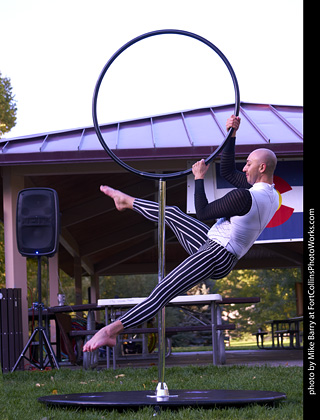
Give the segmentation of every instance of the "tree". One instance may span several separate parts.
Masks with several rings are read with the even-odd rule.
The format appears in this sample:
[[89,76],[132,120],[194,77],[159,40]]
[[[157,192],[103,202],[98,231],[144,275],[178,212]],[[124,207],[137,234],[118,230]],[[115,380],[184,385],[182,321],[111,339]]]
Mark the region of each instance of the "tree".
[[[265,330],[268,326],[267,322],[273,319],[284,319],[292,317],[296,315],[296,306],[295,283],[301,281],[301,274],[299,268],[293,268],[289,269],[233,270],[226,278],[216,281],[215,285],[221,294],[225,297],[240,297],[259,296],[261,300],[260,303],[253,305],[225,305],[223,314],[229,322],[236,323],[238,328],[238,333],[251,332],[256,332],[259,327]],[[237,331],[232,334],[236,335]]]
[[14,99],[14,96],[12,92],[11,82],[9,78],[3,77],[0,71],[0,73],[0,139],[2,134],[8,132],[15,126],[16,122],[16,115],[17,111],[16,102]]

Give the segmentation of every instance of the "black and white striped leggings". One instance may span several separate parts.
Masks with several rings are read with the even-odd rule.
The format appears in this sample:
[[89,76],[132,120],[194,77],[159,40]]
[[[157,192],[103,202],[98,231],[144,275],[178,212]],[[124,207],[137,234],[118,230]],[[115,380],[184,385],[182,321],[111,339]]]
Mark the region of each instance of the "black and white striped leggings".
[[[190,255],[158,284],[146,300],[134,307],[119,318],[125,329],[139,325],[152,318],[156,315],[159,310],[175,297],[185,292],[201,281],[209,278],[214,279],[223,278],[230,272],[237,261],[236,257],[219,244],[209,239],[207,235],[209,228],[208,226],[196,219],[183,213],[178,207],[172,206],[166,206],[165,213],[165,223],[169,226],[176,236],[180,243]],[[158,222],[158,203],[148,201],[139,199],[135,199],[133,209],[152,221]]]

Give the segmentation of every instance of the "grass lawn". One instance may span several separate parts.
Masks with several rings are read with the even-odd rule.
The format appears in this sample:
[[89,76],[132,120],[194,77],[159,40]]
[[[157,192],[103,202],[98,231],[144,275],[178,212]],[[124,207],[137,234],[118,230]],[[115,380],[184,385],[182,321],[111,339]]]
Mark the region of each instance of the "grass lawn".
[[[129,368],[114,370],[99,370],[85,371],[81,369],[73,370],[66,368],[42,372],[38,370],[22,372],[18,371],[0,376],[0,420],[32,420],[103,419],[150,420],[153,416],[155,410],[151,407],[147,407],[134,411],[127,411],[123,412],[91,409],[78,410],[74,408],[48,408],[37,401],[37,397],[55,394],[114,391],[147,390],[155,390],[158,380],[158,372],[157,367],[153,366],[147,369],[137,368]],[[283,392],[287,394],[287,399],[278,403],[275,407],[255,405],[239,408],[224,408],[208,409],[184,408],[176,410],[162,410],[158,418],[177,420],[224,419],[235,420],[240,419],[247,420],[251,419],[298,420],[303,418],[303,388],[302,383],[303,369],[299,367],[277,367],[215,366],[167,367],[165,379],[169,389],[234,389],[263,390]]]

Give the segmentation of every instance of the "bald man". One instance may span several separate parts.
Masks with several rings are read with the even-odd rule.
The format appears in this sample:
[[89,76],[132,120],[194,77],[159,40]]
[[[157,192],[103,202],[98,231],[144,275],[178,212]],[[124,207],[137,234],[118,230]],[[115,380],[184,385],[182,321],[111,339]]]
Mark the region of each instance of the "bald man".
[[[242,172],[235,169],[235,136],[240,124],[240,118],[233,115],[226,121],[227,130],[234,127],[234,134],[222,153],[220,174],[235,187],[221,199],[208,203],[204,188],[204,179],[209,167],[202,159],[193,165],[192,170],[195,180],[195,205],[197,219],[183,213],[177,206],[166,206],[165,215],[165,223],[172,229],[180,243],[190,255],[160,282],[148,297],[140,304],[131,309],[113,323],[103,328],[90,340],[84,346],[83,351],[92,351],[104,345],[111,347],[115,346],[118,335],[126,329],[137,326],[154,317],[160,309],[176,296],[184,293],[196,284],[208,278],[217,279],[227,276],[239,259],[244,256],[269,222],[278,208],[279,204],[279,197],[273,186],[273,175],[277,161],[275,154],[270,149],[256,149],[248,157]],[[130,209],[134,210],[153,222],[158,222],[159,204],[132,197],[106,186],[99,187],[103,193],[113,199],[116,207],[120,211]],[[216,223],[210,228],[201,221],[217,219]]]

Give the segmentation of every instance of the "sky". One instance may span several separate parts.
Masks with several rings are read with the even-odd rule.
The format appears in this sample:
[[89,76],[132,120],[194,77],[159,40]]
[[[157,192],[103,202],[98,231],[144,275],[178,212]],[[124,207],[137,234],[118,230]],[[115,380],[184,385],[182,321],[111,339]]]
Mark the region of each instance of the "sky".
[[[242,102],[288,105],[303,105],[303,0],[295,0],[123,0],[0,0],[1,36],[0,73],[10,79],[18,110],[16,126],[3,137],[11,138],[40,133],[92,126],[92,99],[95,86],[101,71],[110,58],[123,44],[144,33],[161,29],[179,29],[200,35],[215,45],[228,59],[237,77]],[[214,51],[202,43],[191,38],[175,35],[159,35],[139,42],[122,53],[110,67],[103,79],[99,92],[97,110],[99,124],[119,121],[189,109],[230,103],[234,102],[234,88],[226,66]]]

